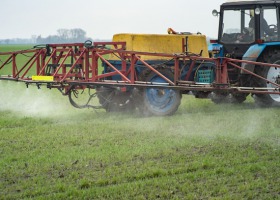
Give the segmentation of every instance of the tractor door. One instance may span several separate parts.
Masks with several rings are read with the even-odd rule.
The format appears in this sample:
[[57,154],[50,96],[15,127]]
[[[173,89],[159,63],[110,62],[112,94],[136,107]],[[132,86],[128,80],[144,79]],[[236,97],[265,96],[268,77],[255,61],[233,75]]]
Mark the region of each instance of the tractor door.
[[260,26],[258,34],[260,39],[265,42],[271,42],[280,41],[279,38],[279,12],[277,7],[273,6],[265,6],[261,8],[256,8],[255,13],[258,15],[260,23]]
[[225,57],[231,57],[241,59],[244,54],[247,50],[256,40],[256,34],[254,27],[255,23],[255,19],[253,15],[254,8],[232,8],[230,9],[226,9],[222,10],[220,20],[219,37],[219,41],[224,47]]

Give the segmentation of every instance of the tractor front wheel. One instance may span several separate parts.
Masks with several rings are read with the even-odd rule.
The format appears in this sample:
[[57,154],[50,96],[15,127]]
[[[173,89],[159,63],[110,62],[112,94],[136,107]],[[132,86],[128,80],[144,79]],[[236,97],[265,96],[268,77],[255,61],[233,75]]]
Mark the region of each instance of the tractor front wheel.
[[210,95],[211,100],[216,104],[229,103],[238,104],[242,103],[246,100],[247,94],[230,93],[222,93],[212,92]]

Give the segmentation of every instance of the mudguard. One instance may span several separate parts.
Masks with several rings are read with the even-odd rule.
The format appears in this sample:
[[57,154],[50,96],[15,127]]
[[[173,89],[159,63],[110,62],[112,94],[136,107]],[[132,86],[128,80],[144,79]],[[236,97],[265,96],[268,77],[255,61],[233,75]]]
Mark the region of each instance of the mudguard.
[[[242,60],[253,61],[257,61],[258,59],[266,48],[268,47],[275,46],[280,46],[280,42],[271,42],[273,43],[268,43],[258,44],[252,45],[246,52],[243,56]],[[244,69],[248,70],[252,72],[254,71],[255,65],[246,63],[242,63],[241,67]],[[248,73],[242,70],[241,73],[242,74],[248,74]]]

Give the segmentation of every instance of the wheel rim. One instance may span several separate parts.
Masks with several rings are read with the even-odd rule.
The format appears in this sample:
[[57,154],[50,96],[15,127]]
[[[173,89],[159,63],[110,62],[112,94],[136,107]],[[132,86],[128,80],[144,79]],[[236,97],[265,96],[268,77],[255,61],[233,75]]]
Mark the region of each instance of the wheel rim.
[[[148,100],[148,104],[150,108],[151,109],[155,112],[161,113],[165,113],[172,109],[173,109],[174,105],[175,102],[178,97],[178,95],[176,91],[171,89],[163,89],[149,88],[147,89],[146,90],[146,99]],[[166,81],[160,77],[156,76],[158,77],[153,77],[151,80],[151,82],[163,83],[166,83]]]
[[[267,79],[272,82],[275,83],[276,83],[276,81],[278,77],[279,75],[280,77],[280,68],[270,67],[267,74]],[[280,95],[276,94],[270,94],[270,96],[274,101],[279,102],[280,102]],[[267,83],[267,87],[270,88],[276,88],[276,86],[270,83]],[[280,61],[277,61],[273,64],[280,64]],[[274,90],[270,90],[268,91],[272,91]]]

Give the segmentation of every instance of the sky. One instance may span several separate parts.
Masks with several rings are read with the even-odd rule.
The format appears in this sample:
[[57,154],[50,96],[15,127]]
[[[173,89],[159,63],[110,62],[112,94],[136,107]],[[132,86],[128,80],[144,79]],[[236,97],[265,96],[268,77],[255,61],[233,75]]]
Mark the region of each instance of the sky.
[[63,28],[67,29],[80,28],[87,32],[87,37],[95,39],[111,39],[114,34],[119,33],[141,33],[166,34],[169,27],[179,32],[190,32],[194,33],[199,32],[209,37],[216,38],[218,30],[218,18],[212,15],[212,10],[217,9],[226,0],[210,0],[206,1],[198,0],[141,0],[137,1],[133,0],[1,0],[0,22],[0,39],[25,38],[29,38],[40,35],[44,37],[57,34],[57,30]]

